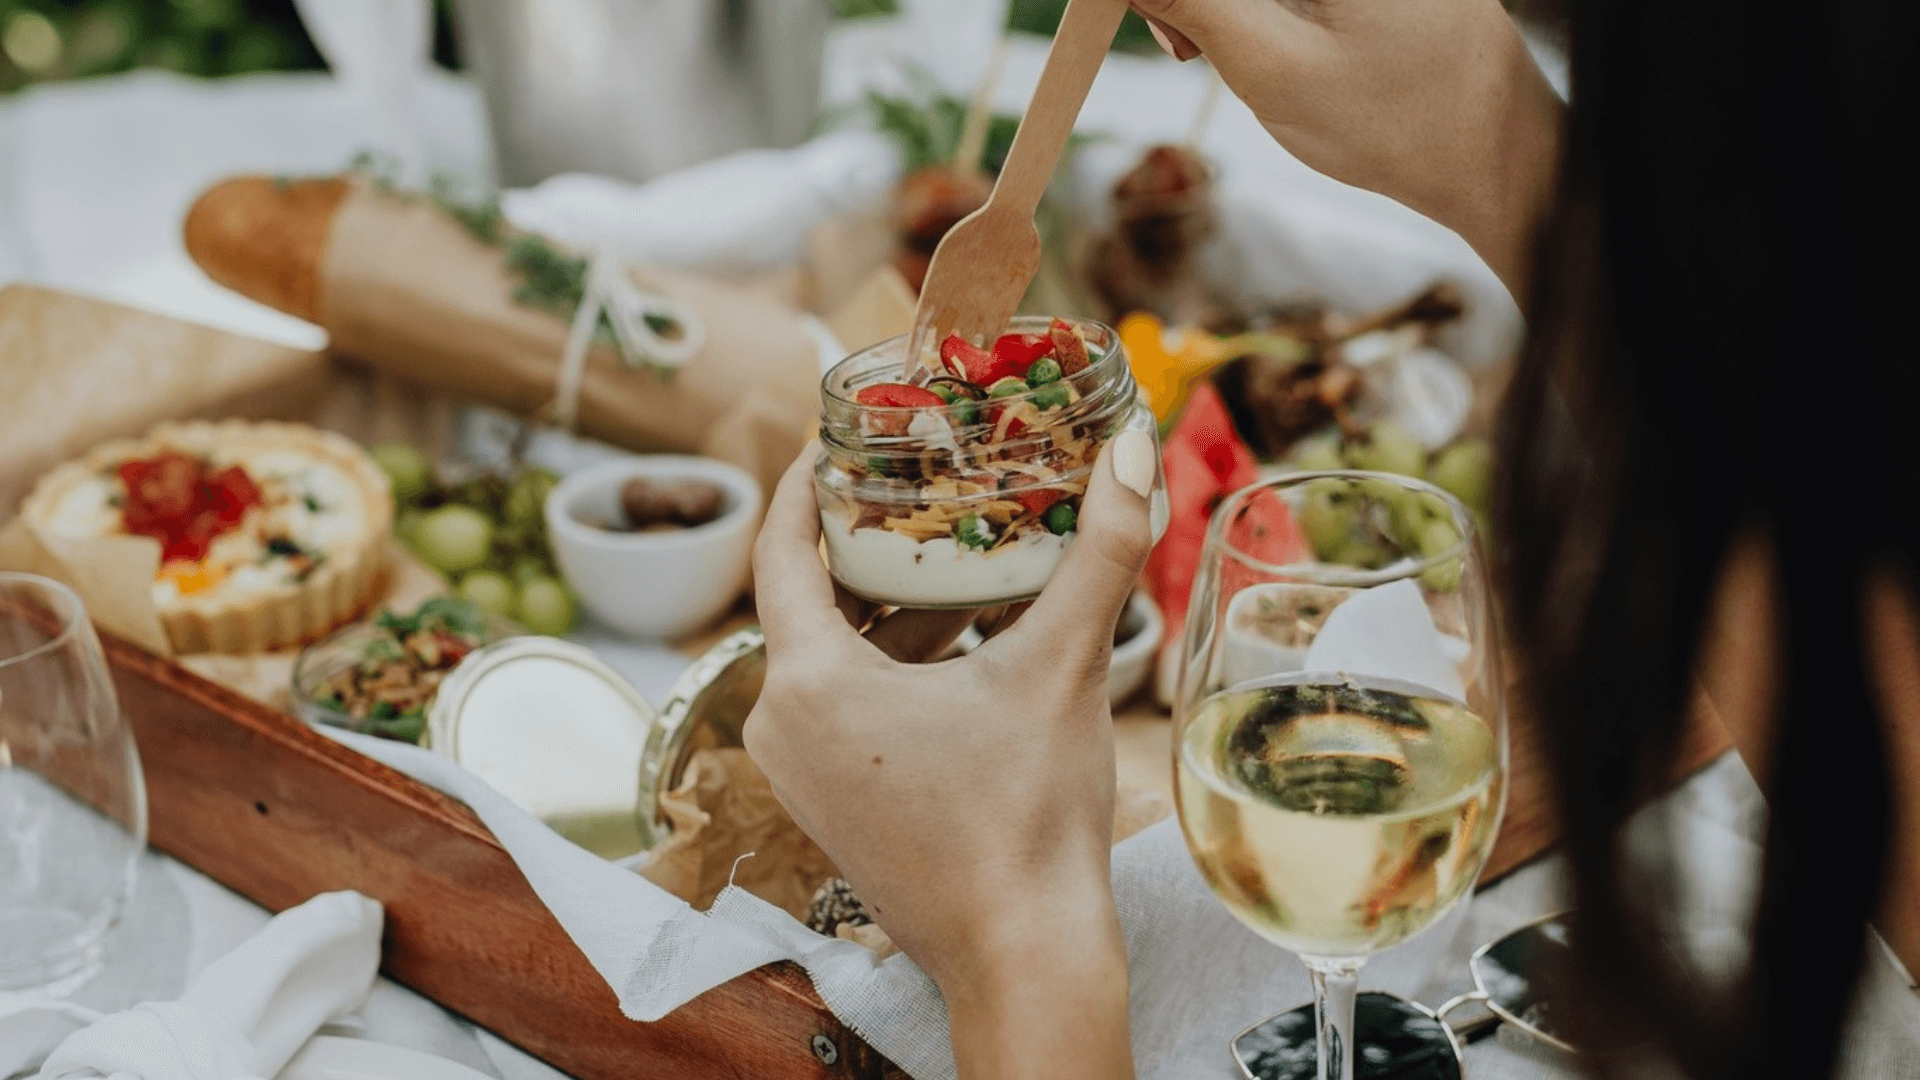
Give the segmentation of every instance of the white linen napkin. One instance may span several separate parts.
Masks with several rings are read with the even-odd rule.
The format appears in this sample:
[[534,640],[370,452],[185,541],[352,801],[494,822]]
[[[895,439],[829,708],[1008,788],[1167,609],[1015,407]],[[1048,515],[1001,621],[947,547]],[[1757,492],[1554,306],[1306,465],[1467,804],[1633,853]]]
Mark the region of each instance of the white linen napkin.
[[57,1045],[41,1066],[40,1080],[251,1080],[275,1076],[322,1024],[358,1008],[370,991],[378,968],[383,912],[378,903],[354,892],[325,893],[277,916],[245,943],[205,968],[177,1002],[148,1002],[106,1017],[67,1003],[0,995],[0,1073],[9,1073],[32,1059],[7,1061],[6,1051],[31,1051],[25,1040],[10,1044],[4,1040],[8,1033],[46,1032],[65,1020],[89,1024]]

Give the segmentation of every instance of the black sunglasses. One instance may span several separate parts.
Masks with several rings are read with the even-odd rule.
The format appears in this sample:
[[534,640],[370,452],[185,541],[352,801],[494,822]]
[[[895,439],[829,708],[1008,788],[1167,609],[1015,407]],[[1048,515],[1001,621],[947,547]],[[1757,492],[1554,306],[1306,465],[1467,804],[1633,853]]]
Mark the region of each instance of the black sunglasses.
[[[1452,999],[1436,1010],[1380,991],[1357,995],[1355,1025],[1357,1052],[1354,1057],[1356,1080],[1462,1080],[1462,1046],[1494,1031],[1503,1022],[1561,1050],[1576,1050],[1555,1024],[1542,975],[1565,957],[1574,921],[1571,911],[1545,916],[1477,949],[1468,962],[1475,989]],[[1233,1038],[1232,1051],[1246,1080],[1316,1080],[1317,1048],[1313,1007],[1311,1003],[1267,1019]],[[1488,1014],[1455,1027],[1444,1018],[1462,1005],[1482,1002]]]

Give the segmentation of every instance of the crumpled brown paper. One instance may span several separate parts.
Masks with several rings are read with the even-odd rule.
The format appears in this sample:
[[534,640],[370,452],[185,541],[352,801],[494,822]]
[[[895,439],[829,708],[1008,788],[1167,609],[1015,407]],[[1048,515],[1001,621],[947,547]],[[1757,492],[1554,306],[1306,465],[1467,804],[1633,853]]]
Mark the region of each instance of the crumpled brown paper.
[[[434,206],[362,187],[348,195],[333,219],[322,275],[322,317],[333,351],[427,387],[488,402],[526,417],[551,403],[568,328],[563,319],[515,301],[516,282],[501,250],[481,242]],[[615,350],[603,343],[591,349],[579,389],[578,418],[582,433],[631,449],[705,454],[751,470],[769,489],[800,449],[818,407],[819,351],[798,308],[762,291],[677,270],[648,267],[631,271],[639,288],[683,302],[699,316],[707,333],[704,349],[671,375],[620,366]]]
[[700,749],[689,758],[679,785],[660,799],[660,807],[672,827],[672,836],[653,852],[641,870],[642,875],[697,908],[706,909],[730,882],[802,919],[818,885],[838,874],[830,861],[787,814],[774,795],[770,783],[741,748]]

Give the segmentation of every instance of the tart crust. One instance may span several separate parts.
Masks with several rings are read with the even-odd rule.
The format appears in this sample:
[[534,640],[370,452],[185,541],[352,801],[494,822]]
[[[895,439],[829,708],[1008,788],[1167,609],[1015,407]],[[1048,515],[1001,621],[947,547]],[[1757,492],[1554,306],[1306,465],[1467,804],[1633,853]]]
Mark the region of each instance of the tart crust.
[[22,505],[22,515],[49,533],[58,508],[71,491],[125,462],[171,449],[195,455],[257,451],[293,451],[306,458],[332,465],[350,480],[363,503],[364,526],[351,535],[333,538],[322,560],[305,579],[237,593],[217,588],[204,595],[177,598],[155,605],[170,643],[176,653],[253,653],[293,647],[319,638],[376,602],[385,583],[393,518],[389,480],[370,457],[349,439],[302,424],[282,422],[218,421],[161,424],[143,438],[114,440],[52,470],[41,478]]

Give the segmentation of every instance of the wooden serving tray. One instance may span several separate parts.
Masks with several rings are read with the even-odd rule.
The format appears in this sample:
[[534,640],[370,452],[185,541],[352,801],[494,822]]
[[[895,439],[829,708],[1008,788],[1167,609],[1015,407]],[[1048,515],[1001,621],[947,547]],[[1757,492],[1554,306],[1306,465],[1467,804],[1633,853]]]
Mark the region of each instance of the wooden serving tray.
[[178,664],[103,632],[102,642],[142,757],[150,802],[150,844],[272,910],[281,911],[326,890],[356,889],[386,906],[382,972],[582,1080],[623,1080],[635,1076],[685,1077],[878,1078],[904,1075],[835,1019],[798,966],[784,962],[753,971],[702,995],[656,1023],[639,1023],[622,1016],[613,993],[545,907],[502,847],[464,804],[308,729],[298,720],[192,673]]

